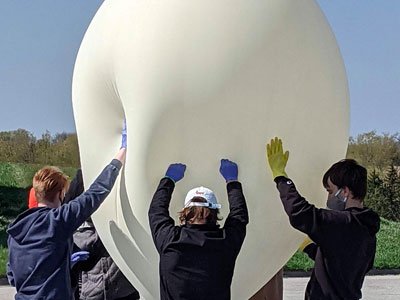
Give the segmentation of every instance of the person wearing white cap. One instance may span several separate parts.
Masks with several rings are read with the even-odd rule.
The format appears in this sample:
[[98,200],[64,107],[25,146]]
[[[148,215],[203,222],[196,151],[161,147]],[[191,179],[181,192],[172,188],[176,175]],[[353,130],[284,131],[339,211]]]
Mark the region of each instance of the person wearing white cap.
[[159,267],[160,279],[160,300],[196,300],[211,299],[226,300],[230,299],[230,289],[236,260],[246,235],[246,226],[248,222],[248,213],[246,203],[241,184],[238,180],[238,168],[237,164],[226,159],[221,159],[220,172],[226,183],[230,212],[222,228],[217,224],[220,206],[214,193],[209,189],[201,186],[190,190],[185,198],[184,207],[179,214],[180,225],[176,226],[174,221],[169,214],[169,205],[176,182],[183,178],[187,166],[179,163],[170,165],[160,183],[153,197],[149,210],[149,221],[153,239],[160,257]]

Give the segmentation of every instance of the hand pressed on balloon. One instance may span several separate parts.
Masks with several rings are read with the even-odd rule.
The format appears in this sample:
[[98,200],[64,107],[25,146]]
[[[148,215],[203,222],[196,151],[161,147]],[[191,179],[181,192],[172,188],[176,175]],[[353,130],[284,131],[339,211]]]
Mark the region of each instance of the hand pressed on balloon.
[[221,163],[219,171],[226,181],[226,182],[233,181],[237,181],[238,177],[238,167],[236,163],[231,161],[227,159],[221,159]]
[[184,173],[186,169],[186,165],[179,163],[174,163],[169,166],[166,172],[165,177],[167,177],[173,180],[175,183],[182,179],[184,177]]
[[127,134],[126,119],[124,119],[123,128],[122,127],[121,138],[122,136],[121,147],[119,148],[127,148]]
[[89,258],[89,254],[90,255],[88,251],[79,251],[72,254],[70,259],[71,261],[71,269],[77,262],[81,261],[85,261]]
[[274,180],[277,177],[282,176],[287,177],[285,170],[286,165],[289,157],[289,151],[283,152],[282,140],[275,137],[276,138],[271,140],[270,144],[267,144],[266,149],[266,154],[269,165],[271,169]]

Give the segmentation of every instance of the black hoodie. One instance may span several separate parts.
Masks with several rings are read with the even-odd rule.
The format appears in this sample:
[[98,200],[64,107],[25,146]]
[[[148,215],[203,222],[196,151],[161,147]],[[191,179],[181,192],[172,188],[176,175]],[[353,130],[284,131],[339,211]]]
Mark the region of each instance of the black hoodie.
[[307,234],[315,242],[304,250],[315,260],[315,265],[309,282],[307,286],[305,299],[341,299],[352,300],[361,298],[361,289],[365,275],[372,268],[376,250],[376,234],[379,230],[380,222],[379,216],[369,208],[349,208],[343,211],[320,209],[309,203],[298,193],[294,184],[291,180],[284,177],[276,177],[276,182],[284,208],[289,217],[290,222],[293,227]]
[[175,184],[170,178],[162,179],[152,200],[149,211],[149,220],[153,239],[160,256],[160,300],[202,300],[207,299],[230,300],[230,287],[234,270],[235,262],[240,250],[246,234],[246,226],[248,222],[248,211],[240,182],[235,181],[227,183],[227,188],[230,211],[223,228],[219,228],[219,225],[213,224],[174,226],[174,221],[169,215],[169,205]]

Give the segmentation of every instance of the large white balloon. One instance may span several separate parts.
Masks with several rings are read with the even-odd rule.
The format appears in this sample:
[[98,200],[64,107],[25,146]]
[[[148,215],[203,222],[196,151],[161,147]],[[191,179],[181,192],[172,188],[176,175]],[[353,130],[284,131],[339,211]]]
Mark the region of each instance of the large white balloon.
[[158,257],[149,232],[147,213],[152,195],[170,162],[187,163],[187,171],[183,180],[176,185],[170,211],[175,218],[183,203],[185,193],[194,186],[204,185],[214,190],[223,206],[222,215],[227,217],[228,207],[224,181],[218,171],[220,158],[228,158],[237,162],[250,214],[247,236],[237,261],[232,288],[232,299],[247,299],[264,285],[286,262],[296,250],[303,236],[289,225],[265,159],[265,142],[276,135],[283,138],[284,146],[291,151],[287,171],[305,197],[319,206],[324,206],[325,196],[321,181],[324,170],[345,155],[348,137],[349,113],[347,82],[341,57],[333,35],[317,4],[311,0],[167,0],[128,0],[110,1],[106,0],[95,16],[83,40],[76,63],[73,81],[73,104],[85,184],[89,184],[118,149],[123,116],[127,118],[128,138],[127,162],[119,182],[94,217],[95,224],[106,247],[123,272],[139,290],[144,299],[158,299]]

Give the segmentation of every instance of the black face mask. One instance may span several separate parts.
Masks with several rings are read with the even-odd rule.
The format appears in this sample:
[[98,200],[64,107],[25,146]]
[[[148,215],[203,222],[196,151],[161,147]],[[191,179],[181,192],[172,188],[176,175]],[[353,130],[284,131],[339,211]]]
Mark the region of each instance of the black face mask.
[[345,207],[347,199],[346,197],[341,197],[340,194],[342,191],[342,189],[339,189],[335,194],[331,195],[328,196],[327,203],[327,207],[332,210],[342,211],[345,210]]

